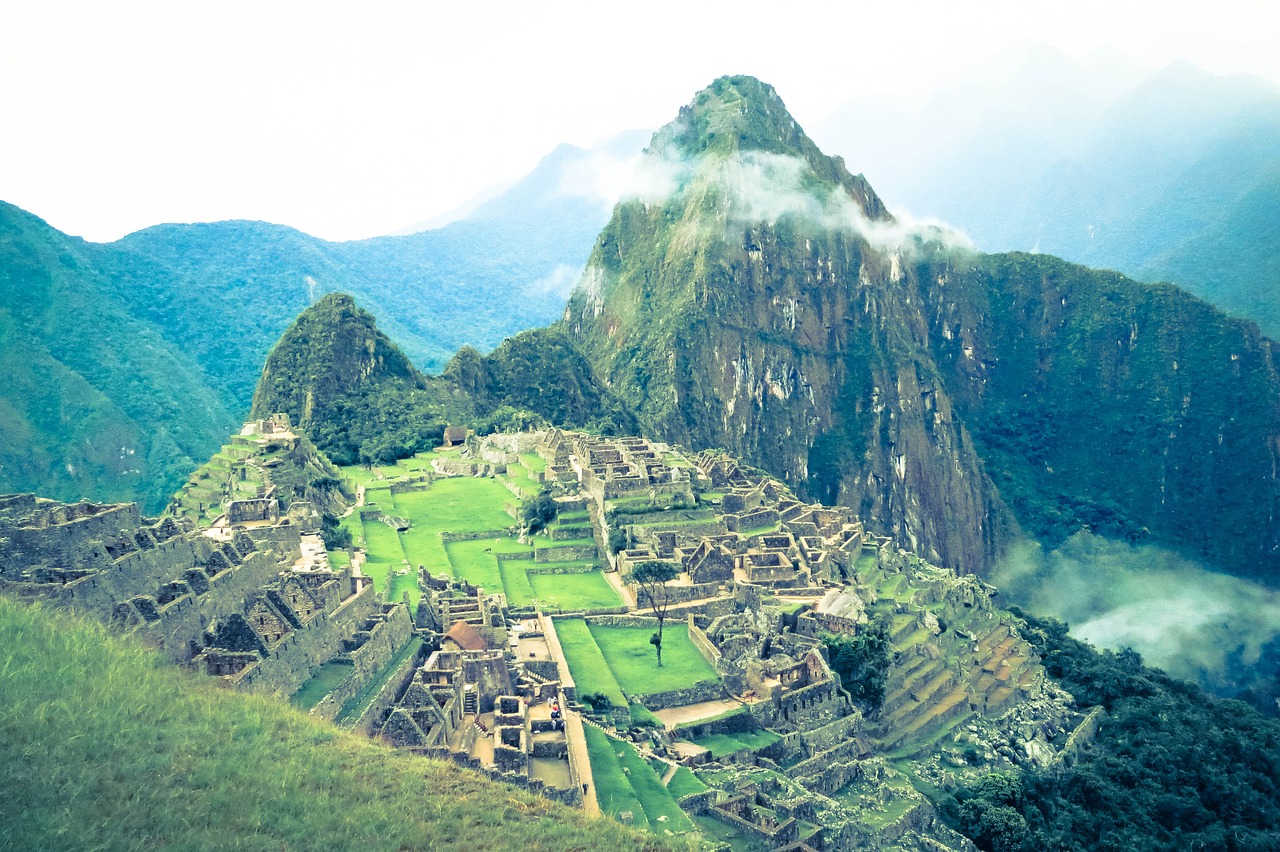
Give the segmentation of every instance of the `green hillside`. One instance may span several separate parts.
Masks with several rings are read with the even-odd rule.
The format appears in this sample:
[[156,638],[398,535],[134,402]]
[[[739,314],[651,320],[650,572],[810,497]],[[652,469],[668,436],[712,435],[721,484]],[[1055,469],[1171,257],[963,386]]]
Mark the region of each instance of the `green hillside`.
[[441,849],[670,849],[667,841],[634,832],[608,819],[593,818],[448,764],[410,756],[317,722],[281,703],[226,691],[175,668],[147,649],[109,634],[106,628],[0,599],[0,766],[0,847],[12,849]]
[[134,316],[124,295],[95,267],[93,247],[78,238],[67,237],[15,207],[0,202],[0,366],[6,379],[0,391],[0,491],[34,490],[57,499],[137,500],[150,512],[158,511],[188,473],[206,459],[239,420],[211,387],[198,364],[150,324]]

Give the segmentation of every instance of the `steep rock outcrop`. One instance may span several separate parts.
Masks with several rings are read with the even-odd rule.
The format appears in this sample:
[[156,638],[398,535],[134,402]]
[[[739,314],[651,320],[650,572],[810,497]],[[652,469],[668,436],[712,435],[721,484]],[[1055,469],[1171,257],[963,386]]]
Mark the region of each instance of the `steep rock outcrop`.
[[[749,78],[725,78],[704,92],[655,138],[648,154],[657,169],[675,174],[668,196],[624,201],[602,234],[585,274],[566,311],[566,324],[604,377],[621,396],[634,402],[647,430],[696,447],[719,446],[765,468],[809,496],[853,505],[869,523],[894,534],[932,560],[973,571],[985,564],[1013,526],[920,341],[926,332],[915,273],[906,250],[887,251],[868,240],[900,230],[863,178],[849,174],[841,161],[823,156],[788,116],[773,90]],[[916,240],[909,252],[941,251]]]
[[816,149],[769,87],[751,78],[721,78],[654,136],[647,154],[646,191],[618,205],[566,310],[564,325],[617,395],[634,403],[646,431],[700,448],[718,445],[768,470],[808,497],[852,505],[866,521],[934,561],[960,570],[981,571],[1024,526],[1048,542],[1085,527],[1134,539],[1150,537],[1187,549],[1224,568],[1274,582],[1280,579],[1277,533],[1280,393],[1269,340],[1175,288],[1146,285],[1048,258],[978,254],[941,229],[909,227],[891,217],[866,181]]

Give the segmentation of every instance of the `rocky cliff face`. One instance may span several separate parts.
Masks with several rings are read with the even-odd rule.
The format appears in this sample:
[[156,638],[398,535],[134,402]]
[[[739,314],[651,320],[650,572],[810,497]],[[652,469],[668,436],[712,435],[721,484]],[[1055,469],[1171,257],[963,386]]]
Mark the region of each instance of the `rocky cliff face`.
[[[866,181],[816,149],[769,87],[751,78],[723,78],[696,96],[673,123],[657,133],[647,153],[646,191],[618,205],[565,312],[565,326],[615,392],[635,405],[647,431],[697,447],[721,446],[781,477],[805,496],[854,506],[867,521],[933,561],[964,570],[982,570],[1025,523],[1044,537],[1109,521],[1130,538],[1154,533],[1243,572],[1247,562],[1273,561],[1278,386],[1267,341],[1184,294],[1044,259],[979,255],[939,229],[909,227],[891,217]],[[1230,504],[1231,527],[1209,534],[1197,522],[1218,497]],[[1138,463],[1095,456],[1090,447],[1131,455]],[[1111,437],[1126,415],[1133,430],[1120,442]],[[1198,339],[1203,332],[1213,341],[1211,357]],[[1052,425],[1035,431],[1035,416]]]
[[811,497],[853,505],[869,523],[893,533],[932,560],[972,570],[982,566],[1013,526],[931,361],[918,344],[926,332],[914,262],[918,253],[940,250],[919,240],[893,251],[886,246],[901,230],[863,178],[851,175],[839,160],[823,156],[791,119],[771,89],[749,78],[727,78],[700,94],[673,124],[658,133],[648,155],[663,196],[628,200],[617,208],[566,311],[566,322],[603,377],[639,410],[647,429],[696,447],[720,446],[767,469]]

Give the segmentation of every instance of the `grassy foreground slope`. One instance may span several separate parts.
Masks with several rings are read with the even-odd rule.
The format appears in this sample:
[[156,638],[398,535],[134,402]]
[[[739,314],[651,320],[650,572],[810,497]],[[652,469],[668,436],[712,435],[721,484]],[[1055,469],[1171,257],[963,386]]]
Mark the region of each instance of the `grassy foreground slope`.
[[668,848],[668,841],[635,832],[609,820],[590,817],[445,763],[399,754],[379,744],[318,723],[281,703],[227,691],[172,666],[142,646],[109,635],[101,626],[0,600],[0,849],[90,848],[389,849],[449,848],[522,849]]

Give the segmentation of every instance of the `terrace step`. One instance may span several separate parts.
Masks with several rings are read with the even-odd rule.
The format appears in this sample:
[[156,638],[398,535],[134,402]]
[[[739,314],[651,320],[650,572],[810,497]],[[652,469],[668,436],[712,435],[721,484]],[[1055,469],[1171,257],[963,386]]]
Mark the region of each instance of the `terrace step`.
[[944,695],[942,699],[931,706],[928,711],[919,715],[903,726],[892,730],[890,737],[881,742],[886,749],[892,749],[901,746],[905,742],[918,740],[931,725],[942,727],[951,722],[972,715],[966,690],[961,686],[957,686]]
[[938,743],[954,733],[958,728],[974,717],[974,713],[970,711],[961,713],[957,712],[950,714],[952,718],[942,724],[921,731],[919,735],[913,739],[904,739],[898,748],[890,754],[885,756],[892,758],[916,757],[926,755],[935,751]]
[[901,644],[904,637],[916,630],[920,619],[915,613],[901,613],[893,616],[890,623],[890,641],[895,647]]
[[926,682],[937,674],[945,664],[941,659],[931,659],[922,656],[923,663],[914,668],[896,685],[881,704],[881,715],[887,715],[891,714],[902,705],[912,700],[910,693],[918,684]]
[[1009,628],[1004,623],[998,623],[985,635],[978,642],[978,653],[980,657],[985,657],[993,654],[993,649],[1006,639],[1009,635]]
[[911,693],[912,700],[894,714],[892,718],[894,726],[908,725],[922,716],[930,716],[932,707],[936,705],[938,696],[956,687],[956,674],[949,670],[945,670],[936,675],[924,685]]

